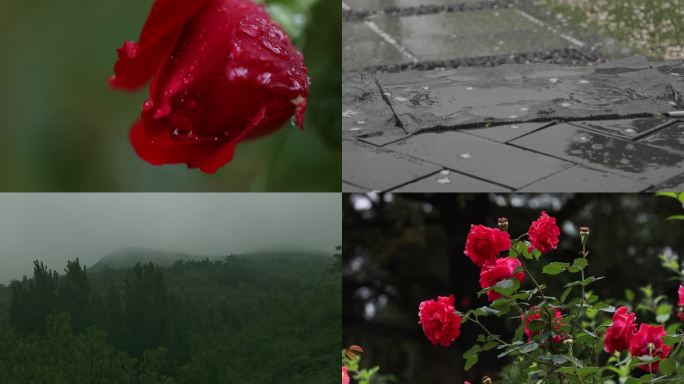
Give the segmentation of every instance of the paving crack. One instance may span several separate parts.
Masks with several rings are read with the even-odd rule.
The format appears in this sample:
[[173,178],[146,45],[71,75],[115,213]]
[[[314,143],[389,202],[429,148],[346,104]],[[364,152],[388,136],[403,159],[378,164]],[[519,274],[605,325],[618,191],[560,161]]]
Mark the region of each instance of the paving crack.
[[476,3],[470,2],[465,2],[452,4],[407,6],[403,7],[393,6],[386,7],[378,10],[359,10],[348,7],[343,8],[343,21],[363,21],[379,15],[386,15],[398,17],[425,15],[443,13],[465,12],[476,11],[490,10],[513,7],[520,0],[485,0]]
[[378,90],[383,101],[387,104],[391,111],[394,117],[395,121],[395,126],[403,130],[405,134],[409,134],[409,133],[403,124],[395,110],[389,98],[385,93],[383,88],[379,81],[375,77],[374,79],[375,83],[378,88]]

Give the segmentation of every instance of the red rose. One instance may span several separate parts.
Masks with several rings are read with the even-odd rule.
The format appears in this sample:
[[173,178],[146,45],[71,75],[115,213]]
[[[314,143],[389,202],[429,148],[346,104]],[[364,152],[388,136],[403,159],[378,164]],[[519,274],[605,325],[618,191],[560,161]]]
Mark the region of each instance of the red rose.
[[470,231],[466,240],[465,255],[471,259],[474,264],[481,268],[488,264],[493,263],[499,253],[510,249],[511,243],[509,234],[497,228],[491,228],[481,225],[471,225]]
[[347,369],[345,366],[342,366],[342,384],[349,384],[350,380]]
[[677,317],[682,321],[684,321],[684,286],[680,285],[678,291],[678,312]]
[[[517,258],[507,257],[505,258],[497,258],[494,263],[487,265],[481,270],[480,277],[480,284],[482,289],[494,286],[499,281],[515,277],[521,284],[524,280],[525,275],[524,272],[513,273],[517,268],[521,267],[521,263]],[[487,294],[489,300],[493,301],[501,297],[501,294],[491,289]]]
[[[528,341],[532,341],[533,337],[540,332],[529,328],[530,323],[534,320],[539,320],[537,319],[545,320],[547,315],[545,311],[537,307],[531,307],[525,319],[525,326],[524,331],[528,338]],[[553,316],[554,320],[551,341],[556,342],[562,342],[561,329],[563,317],[562,313],[556,308],[552,308]]]
[[134,124],[130,135],[131,143],[140,157],[153,164],[186,163],[189,168],[197,167],[210,174],[232,160],[235,145],[240,141],[274,132],[293,115],[301,128],[308,98],[308,77],[303,58],[280,27],[271,22],[263,7],[248,0],[156,0],[144,26],[138,43],[128,41],[118,50],[119,58],[115,66],[115,75],[109,80],[112,86],[125,89],[134,89],[144,85],[151,77],[150,98],[144,103],[141,119]]
[[629,313],[627,307],[623,306],[617,309],[613,316],[611,326],[606,330],[604,342],[604,351],[611,354],[617,351],[627,350],[630,344],[630,340],[636,330],[636,326],[635,322],[636,316],[634,313]]
[[[662,359],[667,357],[672,348],[664,344],[662,337],[667,334],[662,325],[654,326],[642,323],[639,328],[638,332],[631,336],[629,350],[632,356],[636,357],[643,356],[659,357]],[[658,371],[659,369],[659,362],[649,364],[639,365],[641,369],[649,372]]]
[[547,253],[552,250],[556,249],[559,240],[560,230],[556,223],[556,219],[547,215],[545,211],[542,211],[541,216],[535,221],[531,225],[528,230],[529,239],[533,247],[539,250],[543,253]]
[[455,300],[454,295],[447,297],[438,296],[437,300],[427,300],[420,303],[419,310],[419,324],[421,324],[424,332],[429,341],[435,345],[449,346],[460,334],[461,316],[455,312],[454,304]]

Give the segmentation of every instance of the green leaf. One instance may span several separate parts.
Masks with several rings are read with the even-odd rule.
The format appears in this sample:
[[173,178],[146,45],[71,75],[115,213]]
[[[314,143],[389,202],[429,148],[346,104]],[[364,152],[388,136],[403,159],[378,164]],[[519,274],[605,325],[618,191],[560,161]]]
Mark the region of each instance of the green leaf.
[[537,319],[534,320],[533,320],[528,324],[528,328],[533,331],[538,331],[543,329],[545,325],[545,321]]
[[668,217],[667,216],[666,220],[684,220],[684,215],[672,215]]
[[672,310],[672,306],[668,304],[660,304],[656,309],[656,321],[661,324],[666,322],[670,319]]
[[520,353],[529,353],[537,349],[538,349],[539,345],[535,342],[531,342],[526,344],[522,347],[519,350]]
[[670,358],[666,358],[666,359],[660,361],[659,366],[660,364],[660,370],[664,375],[668,375],[674,372],[674,371],[676,367],[676,362],[674,359]]
[[477,354],[475,354],[466,360],[464,367],[464,370],[467,371],[471,368],[478,362],[479,358]]
[[591,367],[585,367],[577,369],[577,373],[582,377],[587,376],[596,372],[597,370],[598,372],[599,367],[593,366],[589,366]]
[[559,274],[569,267],[570,263],[554,262],[553,262],[548,264],[542,269],[542,273],[550,275],[557,275]]
[[567,297],[571,292],[573,288],[574,287],[567,287],[561,294],[559,299],[561,303],[565,302],[565,301]]
[[582,270],[588,266],[588,262],[586,258],[576,258],[573,262],[572,266],[569,267],[569,272],[574,273],[578,272]]
[[628,302],[633,302],[634,298],[635,300],[635,295],[633,291],[632,290],[628,288],[629,289],[625,289],[625,297]]
[[463,358],[467,360],[473,356],[477,355],[480,351],[481,349],[480,345],[476,344],[463,354]]

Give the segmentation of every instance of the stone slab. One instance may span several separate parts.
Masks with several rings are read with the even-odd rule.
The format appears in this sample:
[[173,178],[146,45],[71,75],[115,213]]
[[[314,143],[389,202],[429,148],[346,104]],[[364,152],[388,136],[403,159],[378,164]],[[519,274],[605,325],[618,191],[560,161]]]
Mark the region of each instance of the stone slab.
[[672,109],[673,87],[664,75],[649,66],[647,61],[641,57],[594,66],[578,67],[567,67],[547,64],[503,65],[491,68],[466,68],[450,71],[405,72],[398,74],[379,74],[378,78],[384,90],[391,93],[393,108],[410,133],[423,128],[438,126],[454,126],[467,123],[484,123],[494,121],[509,122],[523,122],[538,118],[554,119],[575,118],[603,115],[627,115],[637,113],[655,113]]
[[366,187],[370,190],[383,191],[389,190],[439,171],[442,167],[408,157],[395,152],[385,150],[369,145],[343,139],[343,162],[342,181],[351,184]]
[[585,130],[570,124],[558,124],[513,141],[510,144],[536,151],[588,166],[594,169],[601,170],[630,178],[651,185],[655,185],[679,174],[684,168],[684,156],[675,154],[667,150],[645,144],[602,135]]
[[414,193],[467,193],[490,192],[510,192],[513,190],[497,185],[493,184],[465,175],[445,169],[437,173],[393,190],[391,192]]
[[381,10],[389,8],[397,8],[416,7],[428,5],[443,5],[467,3],[477,3],[483,0],[343,0],[345,4],[354,10]]
[[681,174],[670,179],[659,185],[654,188],[655,191],[683,192],[684,192],[684,173]]
[[378,17],[374,19],[378,26],[403,46],[423,60],[440,60],[486,56],[507,53],[517,53],[567,47],[569,43],[547,29],[541,28],[510,8],[500,10],[493,10],[432,14],[403,17],[387,16]]
[[375,66],[397,64],[408,62],[408,58],[406,57],[394,47],[383,40],[378,34],[373,31],[363,22],[343,22],[343,28],[342,41],[343,57],[342,62],[343,72],[347,72],[370,66]]
[[649,131],[673,122],[672,120],[664,117],[652,117],[648,118],[628,119],[574,122],[573,124],[583,128],[592,130],[601,133],[613,135],[627,139],[633,139]]
[[493,182],[513,189],[517,189],[569,167],[571,163],[536,153],[478,137],[458,132],[447,132],[437,134],[429,133],[417,135],[390,145],[386,147],[395,151],[442,165],[447,168]]
[[376,84],[373,75],[361,73],[343,74],[342,99],[342,138],[371,136],[381,139],[387,137],[395,136],[400,137],[405,136],[404,130],[397,126],[396,119],[390,107],[383,99],[380,89]]
[[684,121],[679,121],[642,138],[638,141],[661,147],[668,148],[679,152],[684,153]]
[[519,192],[542,193],[619,193],[640,192],[644,191],[650,187],[650,185],[639,181],[606,172],[589,169],[582,166],[576,166],[555,174],[522,188]]
[[517,138],[531,133],[542,128],[551,125],[547,123],[527,123],[525,124],[509,124],[490,127],[486,128],[470,129],[464,130],[463,133],[474,135],[503,143],[513,140]]

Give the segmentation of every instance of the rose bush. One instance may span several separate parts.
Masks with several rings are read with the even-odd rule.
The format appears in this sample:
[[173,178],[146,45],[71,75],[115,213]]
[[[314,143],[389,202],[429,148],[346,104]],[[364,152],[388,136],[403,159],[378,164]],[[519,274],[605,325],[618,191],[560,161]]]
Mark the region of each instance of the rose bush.
[[[684,320],[684,286],[666,295],[656,296],[650,286],[641,287],[642,297],[638,302],[633,291],[627,291],[625,300],[610,299],[602,300],[590,289],[604,277],[586,276],[586,270],[589,265],[589,227],[579,227],[579,254],[568,261],[552,253],[558,246],[560,231],[555,219],[542,211],[540,215],[529,227],[528,232],[512,240],[507,232],[509,222],[501,217],[498,229],[479,225],[472,225],[465,244],[465,255],[480,268],[480,295],[487,295],[491,304],[464,312],[453,307],[453,296],[423,301],[419,306],[419,321],[428,340],[436,345],[450,346],[469,322],[482,331],[475,344],[463,355],[465,371],[477,364],[481,353],[496,353],[499,359],[507,359],[508,363],[497,378],[482,378],[483,382],[539,384],[544,383],[578,384],[591,383],[611,384],[664,383],[684,383],[684,365],[681,360],[684,333],[680,329]],[[527,263],[540,263],[541,275],[552,277],[564,274],[572,278],[556,296],[540,277],[531,273]],[[511,340],[491,331],[482,320],[487,317],[507,318],[516,328]],[[669,253],[661,256],[663,266],[684,282],[684,270],[676,255]],[[553,258],[552,262],[544,262],[547,257]]]
[[126,41],[118,51],[119,58],[109,83],[116,88],[134,90],[151,81],[149,98],[144,102],[140,120],[134,123],[130,135],[130,141],[141,158],[155,165],[179,163],[211,173],[232,160],[237,142],[273,133],[293,116],[296,123],[302,128],[307,104],[309,81],[302,54],[295,48],[281,27],[272,22],[263,7],[250,0],[156,0],[143,28],[138,42]]

